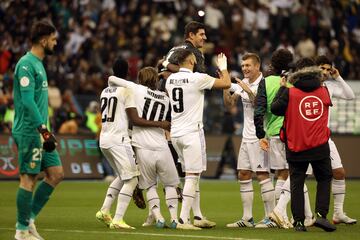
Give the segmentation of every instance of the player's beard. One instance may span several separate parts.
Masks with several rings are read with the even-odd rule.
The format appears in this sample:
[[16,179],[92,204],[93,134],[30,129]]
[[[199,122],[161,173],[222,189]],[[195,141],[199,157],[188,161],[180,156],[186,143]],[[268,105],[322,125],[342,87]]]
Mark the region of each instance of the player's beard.
[[51,49],[47,46],[45,46],[44,51],[45,54],[47,55],[51,55],[54,53],[54,49],[55,48]]

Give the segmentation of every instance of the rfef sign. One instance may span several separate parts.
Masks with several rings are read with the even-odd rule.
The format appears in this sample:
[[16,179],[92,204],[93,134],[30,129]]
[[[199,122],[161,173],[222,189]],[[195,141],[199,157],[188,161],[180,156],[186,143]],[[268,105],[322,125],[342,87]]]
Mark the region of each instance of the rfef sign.
[[323,104],[320,98],[319,98],[315,96],[307,96],[302,99],[299,105],[299,111],[301,115],[305,120],[310,121],[315,121],[319,119],[322,116],[323,112]]

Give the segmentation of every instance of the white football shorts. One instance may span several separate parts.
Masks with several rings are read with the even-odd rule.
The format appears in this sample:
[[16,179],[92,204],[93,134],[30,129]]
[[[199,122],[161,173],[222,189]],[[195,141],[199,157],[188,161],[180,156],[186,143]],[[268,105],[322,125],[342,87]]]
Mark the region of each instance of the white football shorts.
[[255,141],[257,142],[242,142],[240,148],[238,157],[237,168],[239,170],[250,170],[253,172],[268,172],[270,171],[269,164],[267,156],[267,152],[263,151],[260,147],[259,141]]
[[201,173],[202,171],[206,171],[206,145],[205,140],[204,133],[203,129],[199,129],[199,130],[179,137],[175,137],[171,138],[172,143],[179,157],[178,161],[182,164],[182,168],[184,172],[189,173]]
[[140,173],[137,165],[135,161],[135,155],[130,144],[123,144],[121,145],[116,145],[109,148],[101,148],[101,150],[105,157],[108,161],[109,163],[120,178],[122,180],[127,180],[140,175]]
[[137,157],[137,161],[140,169],[139,184],[140,189],[147,189],[152,186],[157,184],[157,176],[164,186],[176,186],[180,183],[177,171],[175,165],[174,161],[169,148],[165,148],[162,150],[152,150],[141,148],[135,148],[135,152]]
[[286,159],[286,155],[285,144],[281,141],[279,137],[270,137],[269,140],[269,155],[270,169],[275,170],[279,170],[288,169],[288,164]]

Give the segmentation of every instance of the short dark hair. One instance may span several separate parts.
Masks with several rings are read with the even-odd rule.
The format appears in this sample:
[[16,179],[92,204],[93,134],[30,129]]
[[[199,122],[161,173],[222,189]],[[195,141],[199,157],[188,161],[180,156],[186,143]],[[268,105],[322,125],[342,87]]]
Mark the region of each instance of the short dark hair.
[[317,66],[321,65],[326,64],[332,65],[332,63],[329,59],[329,58],[324,55],[321,55],[317,57],[315,61]]
[[205,29],[205,25],[202,23],[196,21],[192,21],[187,24],[186,24],[184,33],[184,37],[185,39],[189,37],[191,32],[195,34],[197,33],[199,29]]
[[53,24],[49,21],[45,20],[40,20],[42,21],[38,21],[33,24],[31,30],[31,35],[30,39],[32,44],[36,44],[37,43],[44,37],[50,36],[52,34],[56,32],[56,29]]
[[285,49],[278,49],[272,54],[271,61],[271,65],[275,74],[281,74],[283,70],[284,71],[288,71],[291,67],[291,64],[293,60],[293,55],[289,50]]
[[190,50],[186,49],[181,49],[177,50],[177,63],[180,64],[184,63],[187,58],[192,54],[193,54]]
[[295,69],[296,71],[301,69],[307,67],[315,66],[316,64],[314,60],[311,58],[306,57],[299,59],[295,64]]
[[261,62],[260,58],[257,54],[253,53],[245,53],[242,58],[243,61],[249,59],[249,58],[253,60],[254,63],[260,64]]
[[138,79],[140,84],[148,87],[153,90],[155,90],[157,86],[158,79],[158,75],[156,69],[152,67],[145,67],[141,69],[138,74]]
[[113,72],[116,77],[124,78],[125,79],[127,77],[128,73],[128,63],[124,58],[120,57],[118,57],[115,61],[113,65]]

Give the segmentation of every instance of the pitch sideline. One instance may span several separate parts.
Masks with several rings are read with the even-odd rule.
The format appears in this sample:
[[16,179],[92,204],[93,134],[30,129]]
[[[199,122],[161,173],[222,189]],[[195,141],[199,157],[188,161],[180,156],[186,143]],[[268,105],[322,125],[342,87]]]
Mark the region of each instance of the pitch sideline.
[[[48,232],[61,232],[74,233],[95,234],[112,234],[133,235],[153,236],[166,237],[176,237],[196,239],[212,239],[233,240],[263,240],[261,239],[240,238],[232,237],[210,236],[208,235],[195,235],[175,234],[165,234],[157,233],[137,232],[123,232],[117,231],[119,232],[95,231],[89,231],[72,229],[68,230],[58,229],[41,229],[41,231]],[[14,231],[14,228],[0,228],[2,230]]]

